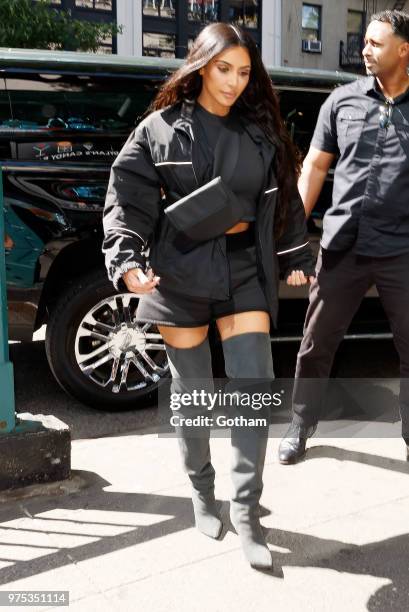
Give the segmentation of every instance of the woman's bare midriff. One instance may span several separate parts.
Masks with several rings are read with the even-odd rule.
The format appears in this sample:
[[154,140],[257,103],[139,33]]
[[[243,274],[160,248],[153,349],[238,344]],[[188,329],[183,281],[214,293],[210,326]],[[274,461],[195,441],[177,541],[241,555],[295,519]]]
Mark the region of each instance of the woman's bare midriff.
[[227,231],[225,232],[226,234],[237,233],[245,231],[249,228],[249,223],[247,222],[239,222],[233,226]]

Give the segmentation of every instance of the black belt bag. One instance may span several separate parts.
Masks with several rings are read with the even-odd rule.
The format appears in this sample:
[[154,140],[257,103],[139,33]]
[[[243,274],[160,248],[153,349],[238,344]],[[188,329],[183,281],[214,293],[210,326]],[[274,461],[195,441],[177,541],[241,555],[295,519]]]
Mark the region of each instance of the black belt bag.
[[165,208],[164,211],[172,225],[192,241],[200,242],[209,240],[221,235],[239,221],[243,214],[243,208],[238,198],[225,182],[218,176],[193,192]]

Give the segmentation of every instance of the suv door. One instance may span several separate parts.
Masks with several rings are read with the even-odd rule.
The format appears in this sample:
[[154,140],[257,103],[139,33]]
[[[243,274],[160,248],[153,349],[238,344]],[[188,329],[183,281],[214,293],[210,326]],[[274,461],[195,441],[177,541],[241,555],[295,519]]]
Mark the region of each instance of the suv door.
[[[10,104],[10,116],[8,120],[11,158],[5,166],[5,197],[13,221],[15,233],[24,233],[32,248],[27,249],[20,261],[27,273],[25,290],[37,288],[40,293],[36,318],[32,323],[33,330],[46,321],[46,352],[52,371],[64,389],[80,400],[98,407],[122,408],[139,404],[154,390],[167,372],[163,342],[158,334],[148,326],[135,330],[132,319],[138,298],[134,295],[117,295],[107,277],[101,251],[102,229],[102,214],[110,167],[120,149],[149,103],[156,84],[154,79],[74,73],[39,73],[19,71],[7,73],[7,87]],[[9,302],[10,311],[21,309],[21,287],[15,287]]]
[[[318,117],[319,112],[321,107],[331,90],[321,89],[313,89],[309,90],[295,87],[288,87],[280,89],[280,103],[282,116],[286,122],[287,128],[293,140],[299,149],[303,158],[307,154]],[[309,227],[315,247],[322,227],[322,218],[331,201],[333,181],[333,169],[331,169],[326,178],[324,186],[317,203],[312,213]]]

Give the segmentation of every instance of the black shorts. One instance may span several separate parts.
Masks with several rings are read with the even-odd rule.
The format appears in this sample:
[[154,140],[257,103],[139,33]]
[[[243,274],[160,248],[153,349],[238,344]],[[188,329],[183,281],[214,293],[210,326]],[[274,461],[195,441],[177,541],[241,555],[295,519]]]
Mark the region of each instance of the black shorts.
[[231,295],[230,299],[224,300],[213,300],[188,296],[158,287],[152,293],[141,296],[136,313],[136,322],[157,324],[166,326],[189,327],[195,327],[205,325],[218,318],[237,313],[249,311],[263,311],[268,312],[267,302],[257,274],[256,248],[253,231],[249,231],[226,235],[226,249],[229,263]]

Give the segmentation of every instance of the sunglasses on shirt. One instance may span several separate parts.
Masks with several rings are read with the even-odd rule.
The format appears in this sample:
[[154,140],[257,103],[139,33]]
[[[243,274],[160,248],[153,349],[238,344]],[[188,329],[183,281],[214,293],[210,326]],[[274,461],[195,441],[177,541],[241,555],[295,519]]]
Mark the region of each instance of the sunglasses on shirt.
[[393,104],[387,102],[386,101],[384,106],[380,106],[379,126],[382,128],[388,128],[391,124],[391,120],[393,108]]

